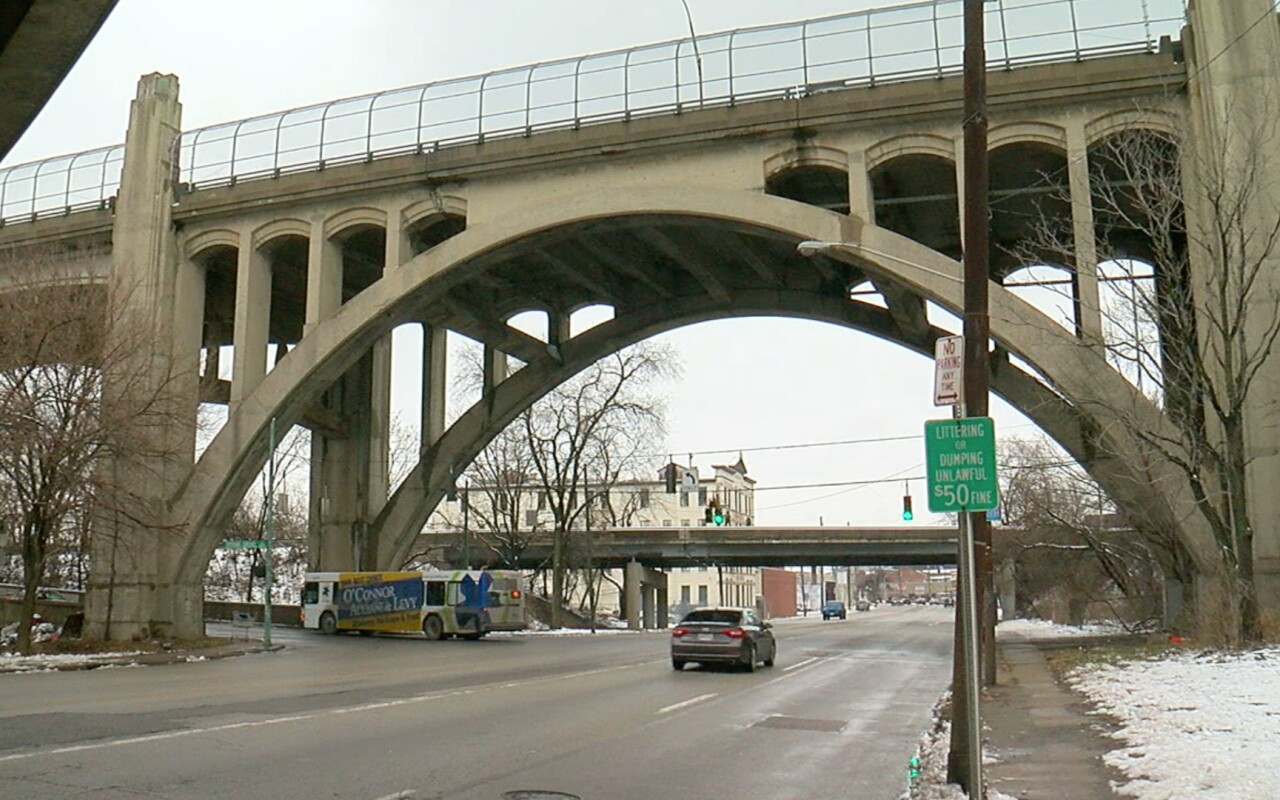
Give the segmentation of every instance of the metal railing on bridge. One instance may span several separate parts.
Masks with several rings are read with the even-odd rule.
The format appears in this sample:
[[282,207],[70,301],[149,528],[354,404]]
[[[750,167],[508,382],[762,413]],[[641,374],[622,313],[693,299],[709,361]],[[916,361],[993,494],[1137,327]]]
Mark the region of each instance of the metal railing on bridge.
[[[184,132],[179,139],[178,180],[194,189],[448,147],[491,139],[779,97],[798,97],[831,90],[961,73],[963,52],[963,0],[930,0],[797,22],[737,29],[633,48],[537,64],[333,101]],[[1157,51],[1163,36],[1177,36],[1184,19],[1184,0],[988,0],[988,63],[994,69]],[[108,206],[119,185],[124,147],[120,145],[0,169],[0,223]]]

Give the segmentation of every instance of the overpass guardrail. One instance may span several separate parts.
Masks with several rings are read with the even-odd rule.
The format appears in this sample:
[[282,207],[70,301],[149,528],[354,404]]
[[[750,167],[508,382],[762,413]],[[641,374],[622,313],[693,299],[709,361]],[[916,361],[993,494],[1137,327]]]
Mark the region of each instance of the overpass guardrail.
[[[960,74],[963,57],[963,0],[926,1],[794,22],[743,28],[351,97],[187,131],[176,140],[175,180],[192,190],[358,162],[547,131],[765,99],[800,97],[824,91]],[[992,70],[1158,51],[1162,37],[1177,37],[1184,21],[1184,0],[990,0],[987,5],[988,64]],[[109,206],[119,186],[125,146],[117,145],[0,169],[0,224]]]

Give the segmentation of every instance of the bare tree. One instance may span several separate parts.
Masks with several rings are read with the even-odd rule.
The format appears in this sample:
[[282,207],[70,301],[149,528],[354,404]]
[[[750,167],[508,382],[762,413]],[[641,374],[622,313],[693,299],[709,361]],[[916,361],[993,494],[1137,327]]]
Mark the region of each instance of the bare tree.
[[[130,500],[136,487],[112,481],[112,471],[101,468],[112,459],[127,458],[141,465],[173,454],[159,451],[173,440],[155,434],[173,423],[172,372],[163,370],[142,376],[123,368],[143,346],[146,338],[123,318],[113,318],[103,287],[87,283],[83,277],[95,255],[10,250],[0,254],[0,317],[5,323],[0,335],[0,527],[12,538],[21,557],[24,591],[18,648],[28,653],[37,590],[48,572],[61,570],[60,562],[80,562],[81,577],[92,517],[106,510],[126,518],[140,506]],[[115,402],[103,402],[109,374]],[[114,563],[93,565],[109,574]]]
[[1013,439],[1000,443],[1002,517],[1006,525],[996,543],[997,569],[1009,569],[1016,579],[1018,611],[1033,611],[1048,598],[1063,599],[1075,624],[1082,622],[1085,608],[1098,603],[1110,606],[1113,618],[1125,624],[1140,624],[1155,617],[1162,572],[1172,569],[1170,549],[1161,549],[1128,527],[1101,490],[1077,465],[1044,440]]
[[[1111,410],[1127,420],[1128,433],[1144,447],[1143,459],[1172,466],[1184,479],[1199,518],[1214,537],[1231,585],[1220,587],[1225,596],[1234,597],[1238,618],[1226,633],[1230,639],[1256,639],[1261,635],[1257,601],[1253,588],[1253,538],[1247,477],[1252,459],[1246,446],[1245,415],[1261,371],[1272,357],[1280,330],[1280,299],[1264,272],[1280,252],[1280,210],[1270,203],[1267,168],[1277,149],[1277,120],[1265,114],[1257,120],[1233,120],[1211,153],[1180,137],[1135,128],[1111,136],[1089,153],[1098,261],[1111,269],[1116,295],[1102,310],[1106,324],[1129,335],[1107,344],[1107,355],[1169,415],[1173,433],[1162,433],[1128,415],[1126,408]],[[1027,252],[1058,254],[1061,263],[1074,263],[1075,244],[1060,223],[1043,222]]]

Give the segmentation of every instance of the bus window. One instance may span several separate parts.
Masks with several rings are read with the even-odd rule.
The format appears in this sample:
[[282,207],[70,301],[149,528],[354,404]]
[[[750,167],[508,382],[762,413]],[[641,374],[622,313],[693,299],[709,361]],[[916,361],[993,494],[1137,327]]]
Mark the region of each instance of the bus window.
[[314,604],[319,601],[319,586],[317,582],[305,582],[301,597],[301,601],[303,605]]
[[427,606],[441,606],[445,605],[445,583],[442,581],[427,581],[425,589],[425,600],[424,604]]

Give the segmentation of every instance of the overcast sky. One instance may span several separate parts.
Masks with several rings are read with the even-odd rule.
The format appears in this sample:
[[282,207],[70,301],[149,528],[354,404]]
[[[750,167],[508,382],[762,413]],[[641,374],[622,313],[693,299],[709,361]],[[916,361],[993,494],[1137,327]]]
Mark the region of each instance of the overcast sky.
[[[105,26],[4,164],[13,164],[122,142],[138,76],[154,71],[178,75],[186,129],[348,96],[685,36],[689,26],[680,0],[367,0],[358,3],[330,0],[121,0]],[[736,461],[738,449],[887,437],[919,437],[924,420],[949,415],[932,405],[932,362],[867,335],[812,322],[765,319],[708,323],[666,335],[683,357],[684,378],[670,389],[669,450],[676,453],[728,450],[694,457],[698,466]],[[758,480],[758,524],[899,525],[904,477],[921,476],[925,454],[921,437],[903,441],[744,453],[751,475]],[[883,0],[688,0],[698,33],[854,11],[889,4]],[[992,404],[1000,435],[1032,436],[1036,428],[995,398]],[[874,486],[772,491],[770,486],[883,479],[899,479]],[[911,481],[917,524],[930,524],[922,480]]]

